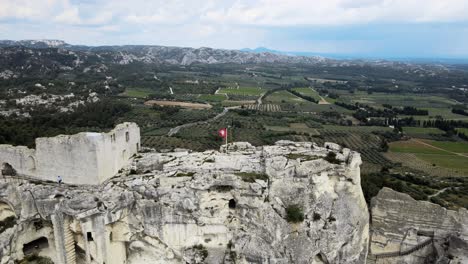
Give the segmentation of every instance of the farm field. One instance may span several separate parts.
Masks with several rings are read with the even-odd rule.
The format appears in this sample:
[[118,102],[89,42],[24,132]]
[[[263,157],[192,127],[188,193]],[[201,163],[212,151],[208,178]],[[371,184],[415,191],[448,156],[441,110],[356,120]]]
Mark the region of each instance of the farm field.
[[[468,152],[468,143],[464,142],[450,142],[416,139],[410,139],[412,140],[394,142],[390,143],[390,152],[385,155],[395,162],[399,162],[409,167],[423,171],[432,175],[461,175],[468,176],[468,154],[463,154]],[[430,172],[434,169],[433,173]]]
[[371,132],[376,128],[369,128],[365,129],[358,127],[349,127],[355,130],[343,130],[344,127],[336,126],[325,126],[321,129],[316,129],[320,133],[320,137],[311,139],[319,144],[322,144],[327,141],[337,143],[360,153],[366,168],[367,172],[372,172],[379,171],[381,167],[389,164],[389,160],[383,156],[380,149],[381,147],[381,139],[376,135]]
[[123,96],[139,98],[145,98],[149,95],[155,92],[148,89],[138,88],[127,88],[124,93],[122,93]]
[[[413,116],[414,119],[419,120],[425,120],[434,119],[438,117],[441,117],[448,120],[468,120],[468,116],[465,116],[457,114],[452,113],[450,108],[449,107],[441,108],[430,108],[425,107],[420,109],[428,110],[428,115],[426,116]],[[400,117],[410,117],[405,115],[404,115],[400,115]]]
[[256,104],[256,101],[254,100],[225,100],[220,104],[223,106],[238,106],[247,105]]
[[445,132],[437,128],[433,128],[427,127],[428,128],[422,127],[403,127],[403,132],[408,135],[412,137],[419,138],[429,138],[433,135],[441,135],[445,134]]
[[250,110],[254,110],[268,112],[278,112],[282,111],[281,106],[277,104],[270,104],[266,103],[268,104],[260,104],[262,105],[252,104],[244,105],[243,107],[246,109]]
[[466,142],[451,142],[435,141],[423,140],[423,142],[427,143],[433,146],[444,149],[444,150],[453,152],[458,153],[468,153],[468,143]]
[[[420,171],[428,175],[440,177],[459,176],[466,176],[468,172],[466,172],[466,166],[464,166],[459,169],[447,167],[442,167],[440,163],[438,167],[436,163],[431,162],[432,158],[427,156],[430,155],[435,158],[440,158],[442,155],[442,159],[454,157],[450,155],[424,154],[402,153],[392,152],[388,152],[384,154],[385,157],[395,163],[399,163],[407,167],[415,170]],[[423,156],[420,155],[427,155]]]
[[317,100],[321,100],[321,97],[320,97],[318,92],[309,87],[305,87],[303,88],[294,88],[293,90],[298,92],[304,95],[306,95],[315,98]]
[[419,108],[448,108],[453,105],[458,104],[454,101],[443,97],[433,95],[405,94],[374,93],[370,94],[363,92],[355,92],[354,94],[350,94],[346,96],[350,101],[373,105],[374,104],[382,105],[383,104],[389,104],[393,106],[411,106]]
[[419,141],[414,139],[409,139],[411,140],[402,141],[398,141],[389,143],[389,147],[390,151],[394,152],[407,153],[412,153],[433,154],[447,154],[447,152],[443,150],[439,149],[423,144]]
[[218,94],[237,95],[255,96],[259,96],[265,92],[266,92],[266,90],[262,88],[256,87],[240,87],[238,88],[224,88],[219,90],[218,93]]
[[320,96],[320,94],[312,88],[311,88],[305,87],[307,88],[294,88],[293,90],[305,95],[312,97],[317,100],[319,105],[327,105],[334,102],[335,100],[331,98],[325,97]]
[[265,101],[276,103],[303,103],[308,101],[296,96],[288,91],[283,90],[281,91],[275,92],[269,95],[265,98]]
[[198,99],[210,102],[220,102],[225,100],[228,98],[225,95],[221,94],[200,94],[198,97]]
[[468,176],[468,168],[466,165],[468,162],[468,157],[453,155],[431,154],[425,154],[419,153],[415,155],[420,159],[430,163],[435,164],[435,166],[438,166],[449,169],[453,171],[458,174],[463,174],[464,176]]
[[320,133],[315,128],[311,128],[304,123],[290,123],[289,126],[265,126],[265,129],[273,131],[284,132],[294,131],[297,132],[302,133],[306,133],[310,135],[320,135]]
[[387,127],[373,126],[349,126],[329,125],[323,125],[324,128],[329,130],[346,131],[359,132],[363,132],[370,133],[374,131],[392,131],[392,128]]
[[209,104],[194,103],[186,102],[175,101],[155,100],[148,100],[150,101],[146,101],[144,104],[148,106],[154,105],[165,106],[177,106],[185,108],[198,109],[208,109],[213,107]]

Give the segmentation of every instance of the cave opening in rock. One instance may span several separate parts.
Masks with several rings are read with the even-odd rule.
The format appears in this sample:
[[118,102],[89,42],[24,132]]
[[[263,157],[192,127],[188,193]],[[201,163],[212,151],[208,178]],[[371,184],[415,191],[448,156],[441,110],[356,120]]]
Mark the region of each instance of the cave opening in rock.
[[48,239],[45,237],[41,237],[37,239],[23,245],[23,251],[24,255],[28,255],[32,254],[37,253],[41,250],[49,247]]
[[329,263],[326,257],[323,253],[322,254],[321,252],[317,254],[314,259],[314,263],[320,263],[327,264]]
[[87,232],[87,241],[94,241],[92,234],[92,232]]
[[7,176],[15,176],[16,174],[16,170],[8,163],[3,163],[2,169],[1,170],[1,174]]
[[236,201],[234,199],[230,199],[228,205],[230,209],[235,209],[236,207]]

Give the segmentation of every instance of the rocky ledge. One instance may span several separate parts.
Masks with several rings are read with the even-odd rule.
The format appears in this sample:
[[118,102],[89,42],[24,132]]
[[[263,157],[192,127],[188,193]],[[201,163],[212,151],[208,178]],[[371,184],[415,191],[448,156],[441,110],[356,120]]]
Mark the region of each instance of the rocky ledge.
[[366,263],[369,223],[367,207],[360,186],[360,169],[361,159],[359,154],[329,142],[322,147],[306,142],[279,141],[273,146],[254,147],[247,143],[234,143],[217,151],[193,152],[181,149],[174,152],[160,153],[153,151],[137,154],[130,166],[104,184],[97,186],[71,186],[7,177],[0,180],[0,194],[1,220],[0,249],[1,263],[12,263],[33,254],[49,258],[56,263]]

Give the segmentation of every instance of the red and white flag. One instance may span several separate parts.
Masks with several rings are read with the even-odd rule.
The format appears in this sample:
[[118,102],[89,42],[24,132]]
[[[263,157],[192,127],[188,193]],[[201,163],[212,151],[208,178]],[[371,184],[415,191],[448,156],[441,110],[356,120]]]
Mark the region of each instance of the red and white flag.
[[227,138],[227,128],[223,128],[218,130],[218,135],[223,138]]

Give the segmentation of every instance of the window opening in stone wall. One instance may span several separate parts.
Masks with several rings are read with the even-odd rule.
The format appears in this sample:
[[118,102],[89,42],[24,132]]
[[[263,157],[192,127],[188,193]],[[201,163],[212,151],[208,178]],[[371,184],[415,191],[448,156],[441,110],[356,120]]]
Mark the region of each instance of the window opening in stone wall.
[[125,136],[126,134],[126,141],[128,142],[130,138],[129,136],[129,132],[126,132]]
[[92,234],[92,232],[87,232],[87,241],[94,241]]
[[236,207],[236,201],[234,199],[230,199],[228,205],[230,209],[235,209]]

